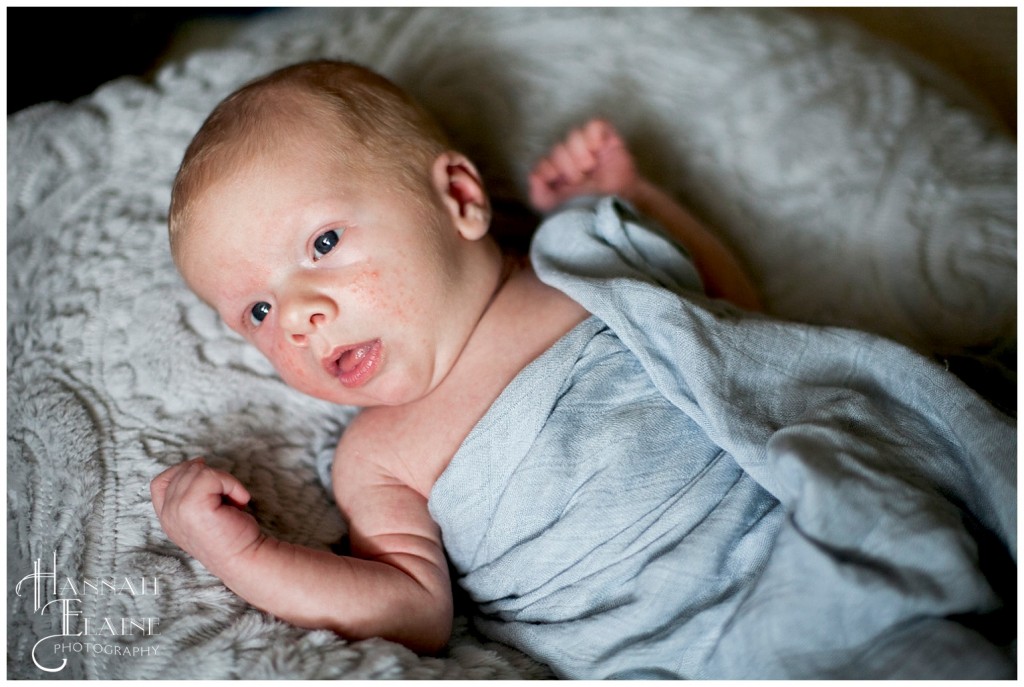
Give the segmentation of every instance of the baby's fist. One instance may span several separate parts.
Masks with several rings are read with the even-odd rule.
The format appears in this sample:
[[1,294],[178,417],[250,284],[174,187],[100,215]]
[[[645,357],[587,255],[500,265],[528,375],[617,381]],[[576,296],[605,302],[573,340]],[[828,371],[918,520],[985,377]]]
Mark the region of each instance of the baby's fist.
[[172,541],[208,568],[243,551],[260,539],[261,533],[258,525],[251,515],[241,510],[250,500],[250,494],[236,478],[225,472],[207,466],[203,458],[195,458],[169,468],[154,478],[150,485],[154,508],[163,528]]
[[581,195],[615,195],[630,200],[640,180],[632,156],[622,138],[610,123],[601,119],[592,119],[582,126],[569,132],[563,141],[557,144],[535,166],[529,177],[531,205],[540,212],[548,212],[564,202]]

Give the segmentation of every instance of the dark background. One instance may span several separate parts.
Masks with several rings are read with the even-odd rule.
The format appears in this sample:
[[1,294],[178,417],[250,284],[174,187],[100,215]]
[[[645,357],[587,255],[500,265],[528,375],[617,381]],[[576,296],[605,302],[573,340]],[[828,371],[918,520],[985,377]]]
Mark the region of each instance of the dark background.
[[32,104],[53,100],[68,102],[94,91],[99,85],[123,75],[146,77],[166,50],[176,31],[188,21],[203,18],[242,18],[266,10],[258,8],[155,7],[55,8],[7,8],[7,113],[11,114]]
[[[173,7],[37,8],[7,8],[8,72],[8,114],[45,100],[69,101],[92,92],[102,83],[123,75],[147,76],[168,47],[177,30],[190,21],[200,19],[239,19],[261,12],[273,12],[273,8]],[[995,107],[1010,132],[1016,133],[1016,7],[977,8],[973,7],[836,7],[832,8],[802,8],[805,13],[839,15],[884,38],[895,41],[959,76],[978,96]]]

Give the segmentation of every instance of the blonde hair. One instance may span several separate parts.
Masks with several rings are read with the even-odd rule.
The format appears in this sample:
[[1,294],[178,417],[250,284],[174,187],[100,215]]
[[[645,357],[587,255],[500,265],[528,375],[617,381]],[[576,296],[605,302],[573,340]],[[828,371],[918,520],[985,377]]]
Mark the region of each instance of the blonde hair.
[[381,173],[407,191],[423,194],[433,161],[451,145],[435,120],[405,92],[385,78],[361,66],[346,62],[322,60],[291,65],[244,85],[222,101],[212,111],[187,148],[173,184],[169,216],[169,232],[172,254],[177,256],[182,236],[192,217],[196,201],[204,189],[218,179],[234,174],[280,143],[282,124],[316,131],[330,155],[358,168],[361,173]]

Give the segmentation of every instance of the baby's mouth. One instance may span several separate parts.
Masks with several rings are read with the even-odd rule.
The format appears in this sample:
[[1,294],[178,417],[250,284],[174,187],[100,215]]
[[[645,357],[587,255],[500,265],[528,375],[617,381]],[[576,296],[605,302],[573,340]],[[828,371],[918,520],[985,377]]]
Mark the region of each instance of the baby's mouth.
[[334,348],[324,360],[324,366],[331,375],[337,377],[342,384],[349,388],[355,388],[367,383],[379,367],[382,351],[382,345],[380,339],[376,339],[356,344]]

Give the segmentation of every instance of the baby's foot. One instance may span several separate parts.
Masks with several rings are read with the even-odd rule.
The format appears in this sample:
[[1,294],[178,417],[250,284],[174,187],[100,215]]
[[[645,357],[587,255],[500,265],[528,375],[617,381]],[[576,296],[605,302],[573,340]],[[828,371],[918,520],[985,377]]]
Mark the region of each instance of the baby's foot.
[[614,127],[604,120],[593,119],[568,134],[564,141],[553,147],[547,156],[537,163],[529,177],[531,205],[538,211],[544,213],[575,197],[583,195],[616,195],[629,199],[639,179],[632,156]]

